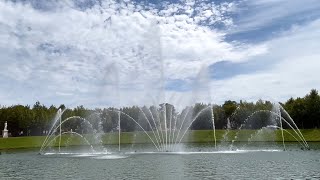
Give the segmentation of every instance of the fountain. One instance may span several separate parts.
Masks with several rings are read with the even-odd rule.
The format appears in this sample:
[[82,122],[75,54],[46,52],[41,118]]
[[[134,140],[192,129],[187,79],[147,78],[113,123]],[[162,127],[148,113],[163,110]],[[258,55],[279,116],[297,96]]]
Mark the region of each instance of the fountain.
[[[58,138],[59,139],[58,144],[58,153],[61,153],[61,144],[63,135],[75,135],[80,138],[84,141],[86,145],[90,146],[90,148],[91,152],[95,152],[93,145],[100,146],[102,145],[101,139],[99,135],[101,133],[100,132],[93,128],[92,124],[86,119],[82,117],[78,116],[72,116],[62,120],[62,116],[64,112],[64,110],[59,109],[54,120],[54,122],[45,139],[40,149],[40,154],[44,152],[49,146],[56,146],[55,142]],[[78,121],[81,126],[86,125],[84,126],[90,130],[91,130],[93,136],[92,136],[89,141],[88,139],[89,138],[84,135],[79,133],[72,129],[70,131],[64,132],[63,133],[62,128],[63,124],[74,120]],[[99,150],[104,149],[103,147]],[[67,142],[69,141],[68,139]]]
[[[213,143],[212,147],[212,151],[224,150],[224,147],[229,147],[230,151],[238,149],[235,144],[237,142],[244,142],[249,145],[255,142],[271,141],[275,141],[279,129],[281,135],[283,150],[286,150],[285,142],[285,135],[289,135],[293,138],[300,144],[302,149],[310,149],[308,144],[292,119],[284,109],[278,104],[274,103],[272,110],[257,110],[253,112],[245,118],[240,126],[236,129],[232,128],[231,118],[235,118],[235,111],[227,120],[226,129],[223,134],[218,149],[216,134],[214,114],[214,110],[212,105],[207,105],[196,111],[194,106],[187,107],[180,112],[174,111],[174,106],[167,104],[160,104],[160,108],[150,107],[137,107],[136,111],[140,114],[135,118],[128,112],[124,109],[104,109],[105,112],[114,114],[118,118],[116,127],[117,135],[118,152],[121,152],[122,138],[123,133],[122,128],[123,121],[127,122],[131,122],[136,125],[137,129],[132,132],[132,140],[123,142],[124,143],[148,143],[152,144],[156,152],[179,152],[184,151],[183,145],[189,142],[188,138],[192,138],[191,126],[202,116],[210,119],[213,134],[208,142]],[[49,147],[53,148],[58,145],[58,153],[62,153],[61,145],[63,137],[69,137],[66,142],[72,144],[72,137],[76,136],[81,139],[84,143],[83,145],[89,146],[89,153],[109,153],[108,149],[104,148],[104,145],[110,143],[104,140],[104,136],[110,136],[103,131],[101,117],[102,113],[94,112],[86,118],[78,116],[72,116],[62,120],[63,110],[59,109],[55,118],[52,126],[40,149],[40,153],[46,152]],[[76,120],[81,124],[81,127],[86,128],[85,132],[81,132],[76,130],[66,131],[63,130],[63,125],[68,122]],[[98,122],[98,128],[93,127],[91,119],[94,115]],[[261,115],[270,119],[263,123],[258,122]],[[232,138],[230,134],[231,132],[236,134]],[[284,124],[291,129],[284,129]],[[253,128],[257,130],[246,130]]]
[[[232,141],[232,143],[230,147],[232,148],[234,144],[239,138],[239,134],[240,134],[242,129],[251,128],[252,124],[257,122],[253,121],[255,116],[263,114],[267,114],[271,117],[275,117],[270,120],[256,132],[253,134],[248,138],[248,142],[252,142],[252,140],[256,135],[260,135],[262,131],[269,130],[280,130],[281,134],[281,140],[283,148],[283,150],[286,150],[284,132],[288,134],[296,140],[302,145],[301,149],[310,149],[309,145],[308,144],[302,134],[293,120],[290,116],[285,110],[279,103],[273,103],[273,110],[257,110],[251,113],[243,122],[237,130],[237,132]],[[284,125],[289,126],[290,130],[294,132],[292,133],[285,129],[284,130]],[[285,117],[281,115],[283,114],[288,118],[283,118]]]
[[[197,120],[198,117],[207,112],[212,115],[211,119],[213,129],[215,127],[212,109],[212,106],[208,106],[200,110],[200,111],[193,115],[193,108],[189,107],[179,115],[173,115],[172,110],[166,112],[164,105],[159,109],[139,108],[142,119],[135,119],[128,114],[120,110],[114,110],[105,109],[110,113],[118,113],[118,124],[117,128],[118,134],[118,150],[121,151],[121,122],[123,118],[125,118],[133,122],[137,125],[138,129],[136,132],[143,132],[154,146],[157,151],[167,152],[170,151],[175,151],[185,138],[193,122]],[[101,136],[97,136],[97,131],[87,119],[79,116],[72,116],[62,120],[63,111],[59,109],[55,118],[52,126],[40,149],[40,153],[45,152],[47,148],[57,146],[58,148],[57,152],[61,153],[62,139],[63,135],[72,134],[82,138],[86,144],[91,146],[92,151],[96,151],[94,146],[98,145],[102,146],[103,144]],[[82,135],[74,130],[70,132],[63,132],[63,125],[68,122],[75,119],[80,120],[79,123],[86,123],[88,128],[91,130],[91,134]],[[90,140],[85,136],[91,136],[95,137]],[[216,140],[214,136],[214,141],[216,145]],[[57,145],[54,143],[58,139]]]

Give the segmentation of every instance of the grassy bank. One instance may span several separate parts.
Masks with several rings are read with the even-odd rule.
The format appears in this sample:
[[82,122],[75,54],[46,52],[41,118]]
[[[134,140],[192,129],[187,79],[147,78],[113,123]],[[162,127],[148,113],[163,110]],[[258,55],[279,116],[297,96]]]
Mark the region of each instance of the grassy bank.
[[[249,140],[252,141],[282,141],[281,130],[271,131],[243,130],[239,131],[235,130],[232,130],[228,132],[224,130],[216,130],[216,139],[218,143],[225,141],[233,141],[231,140],[246,142]],[[5,139],[0,138],[0,149],[7,149],[30,148],[40,148],[45,138],[44,136],[30,136],[26,137],[13,137]],[[200,130],[198,131],[191,131],[187,132],[181,142],[188,143],[207,143],[214,142],[214,135],[212,130]],[[145,133],[141,132],[123,132],[120,139],[122,144],[143,143],[151,143],[150,139]],[[72,145],[86,145],[86,142],[81,138],[77,136],[73,135],[63,135],[62,138],[61,145],[65,147],[65,144]],[[307,142],[320,142],[320,129],[313,129],[311,130],[301,130],[301,131]],[[118,144],[118,133],[109,133],[101,135],[103,144]],[[289,134],[295,135],[299,139],[293,130],[284,131],[284,138],[286,142],[292,142],[297,140]],[[160,140],[153,135],[152,131],[147,134],[153,139],[156,144],[158,139],[158,141],[162,141],[162,136],[165,141],[166,136],[160,132]],[[91,135],[86,135],[85,137],[90,143],[95,144],[95,138]],[[168,134],[166,139],[172,139],[172,137]],[[51,142],[57,146],[59,141]],[[183,134],[181,131],[180,136]],[[156,137],[158,137],[156,132]]]

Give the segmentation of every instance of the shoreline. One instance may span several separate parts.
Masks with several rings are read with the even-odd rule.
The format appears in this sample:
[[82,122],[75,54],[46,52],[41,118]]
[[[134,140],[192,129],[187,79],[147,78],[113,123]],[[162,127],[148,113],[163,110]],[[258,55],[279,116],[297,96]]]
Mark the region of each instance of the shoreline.
[[[282,138],[280,130],[276,130],[271,133],[258,134],[260,130],[230,130],[228,134],[226,130],[216,130],[216,140],[217,144],[225,142],[228,143],[233,141],[231,140],[235,140],[235,143],[239,143],[248,142],[248,138],[253,142],[271,142],[282,143]],[[0,150],[40,148],[46,136],[22,136],[18,137],[0,138]],[[193,130],[187,132],[185,137],[181,141],[181,143],[214,143],[214,138],[212,130]],[[152,143],[146,134],[140,131],[136,132],[121,132],[121,144],[125,145],[132,144],[148,144]],[[300,130],[307,142],[320,142],[320,129],[304,129]],[[104,145],[118,145],[118,133],[106,133],[101,136],[103,146]],[[81,146],[86,145],[81,138],[72,136],[72,141],[67,145],[72,146]],[[288,134],[284,130],[284,138],[285,142],[290,143],[297,142],[292,136]],[[66,142],[71,138],[71,135],[63,135],[61,143],[63,148]],[[93,145],[96,144],[93,135],[84,135]],[[160,139],[154,137],[151,131],[147,133],[151,136],[154,141],[157,140],[162,140],[160,135]],[[293,130],[286,130],[288,131],[295,135]],[[57,142],[52,146],[58,146]],[[254,134],[253,138],[250,137]],[[235,138],[236,135],[239,138]]]

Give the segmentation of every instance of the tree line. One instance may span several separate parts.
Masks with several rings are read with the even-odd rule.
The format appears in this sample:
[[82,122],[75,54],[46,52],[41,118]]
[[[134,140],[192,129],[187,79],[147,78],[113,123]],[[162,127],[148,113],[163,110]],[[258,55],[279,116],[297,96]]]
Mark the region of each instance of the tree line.
[[[122,132],[129,132],[143,129],[147,131],[157,128],[165,128],[182,127],[189,123],[192,130],[197,130],[212,129],[214,124],[216,129],[225,129],[229,128],[234,129],[242,128],[251,129],[256,129],[270,125],[279,124],[279,118],[287,116],[286,112],[291,116],[299,128],[305,129],[320,128],[320,97],[317,90],[312,89],[309,94],[301,98],[291,98],[283,103],[279,103],[283,108],[283,110],[270,101],[265,101],[259,100],[256,102],[250,102],[242,101],[238,102],[229,100],[220,105],[212,105],[201,103],[197,103],[191,106],[185,107],[179,113],[173,105],[166,103],[158,105],[160,106],[140,107],[136,106],[120,108],[120,126]],[[26,105],[0,106],[0,128],[3,129],[6,120],[8,123],[8,129],[12,136],[45,135],[50,128],[57,113],[58,109],[64,109],[61,119],[65,119],[73,116],[82,117],[88,120],[92,126],[89,130],[81,120],[76,118],[67,122],[63,126],[63,130],[68,131],[72,129],[81,133],[88,133],[94,129],[104,133],[117,131],[119,128],[119,110],[113,107],[105,108],[88,109],[81,105],[73,109],[69,108],[65,109],[65,105],[47,107],[39,102],[37,102],[32,106]],[[284,123],[283,128],[290,128]],[[212,113],[214,116],[214,123],[213,125]],[[172,122],[169,127],[169,121]]]

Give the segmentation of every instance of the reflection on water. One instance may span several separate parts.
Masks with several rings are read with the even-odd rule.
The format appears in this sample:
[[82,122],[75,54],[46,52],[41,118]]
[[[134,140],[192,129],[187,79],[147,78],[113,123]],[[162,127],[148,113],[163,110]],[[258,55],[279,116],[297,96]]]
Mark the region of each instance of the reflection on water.
[[188,144],[181,147],[186,151],[174,152],[165,152],[157,153],[152,150],[152,148],[145,145],[136,145],[133,151],[131,146],[123,147],[121,152],[116,151],[117,147],[110,147],[108,152],[85,153],[75,149],[72,151],[69,149],[60,154],[49,152],[44,155],[37,155],[37,150],[13,151],[3,151],[0,157],[0,171],[1,179],[9,179],[13,178],[20,179],[200,179],[273,179],[277,178],[292,179],[301,179],[320,178],[320,143],[309,144],[313,148],[309,151],[301,151],[298,144],[287,144],[289,151],[283,151],[276,146],[270,146],[269,144],[259,145],[259,148],[253,146],[235,150],[225,149],[221,148],[217,150],[212,149],[212,145],[198,144]]

